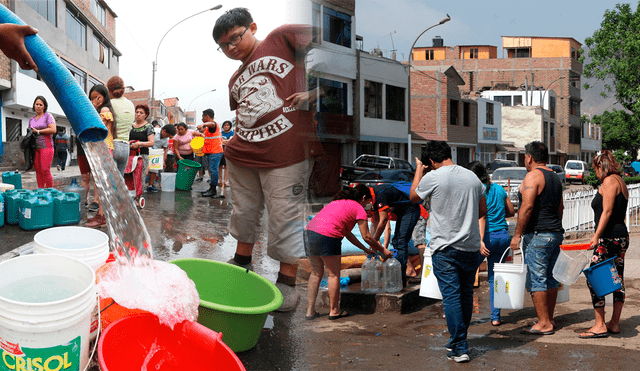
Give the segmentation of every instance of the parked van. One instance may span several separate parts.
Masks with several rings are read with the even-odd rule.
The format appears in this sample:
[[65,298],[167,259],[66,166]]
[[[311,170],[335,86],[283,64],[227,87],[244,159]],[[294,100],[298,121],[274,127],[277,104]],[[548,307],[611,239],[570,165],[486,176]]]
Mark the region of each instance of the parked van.
[[565,165],[566,182],[570,183],[574,181],[578,181],[582,184],[585,184],[586,179],[590,174],[588,166],[586,162],[578,160],[568,160]]

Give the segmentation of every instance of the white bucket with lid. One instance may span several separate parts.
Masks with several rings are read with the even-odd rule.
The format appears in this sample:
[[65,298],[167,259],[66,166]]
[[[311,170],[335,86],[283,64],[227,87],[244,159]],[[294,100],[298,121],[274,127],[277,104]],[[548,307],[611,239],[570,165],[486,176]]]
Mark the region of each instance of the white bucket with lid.
[[[524,305],[525,289],[527,267],[524,263],[524,250],[522,253],[522,264],[506,263],[494,263],[494,307],[502,309],[522,309]],[[506,249],[500,261],[504,259],[505,254],[512,249]]]
[[173,173],[163,172],[161,175],[161,188],[163,192],[175,192],[176,177],[177,173]]
[[430,247],[426,247],[424,253],[424,259],[422,273],[420,290],[419,295],[425,297],[441,300],[443,298],[438,285],[437,279],[433,271],[433,265],[431,255]]
[[95,271],[105,263],[109,255],[109,238],[105,233],[95,229],[85,227],[71,226],[64,226],[45,229],[37,233],[34,237],[34,254],[52,254],[63,255],[73,257],[85,262]]
[[89,361],[91,314],[97,303],[97,296],[94,271],[84,262],[67,256],[35,254],[13,258],[0,263],[0,332],[3,355],[0,361],[0,369],[21,370],[84,370]]

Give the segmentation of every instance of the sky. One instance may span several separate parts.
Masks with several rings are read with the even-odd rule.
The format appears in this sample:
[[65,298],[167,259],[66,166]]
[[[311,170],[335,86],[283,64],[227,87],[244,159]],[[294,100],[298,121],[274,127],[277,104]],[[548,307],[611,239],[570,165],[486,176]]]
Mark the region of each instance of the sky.
[[[273,29],[279,25],[301,19],[292,5],[297,0],[240,0],[232,1],[216,0],[212,2],[199,0],[106,0],[116,15],[116,46],[122,54],[120,58],[120,75],[127,85],[137,90],[151,89],[152,63],[158,50],[155,89],[156,99],[177,97],[183,110],[196,110],[198,123],[202,110],[213,107],[218,122],[234,117],[228,105],[228,80],[241,63],[230,60],[218,51],[211,35],[216,19],[226,10],[240,6],[250,9],[258,28],[257,38],[262,39]],[[582,43],[597,30],[607,9],[612,9],[621,1],[603,0],[356,0],[355,34],[364,37],[363,50],[369,51],[378,46],[389,58],[392,49],[397,50],[397,60],[406,60],[412,43],[420,33],[449,15],[452,20],[427,32],[417,41],[416,46],[431,46],[433,36],[442,36],[445,46],[462,45],[493,45],[498,47],[498,56],[502,57],[501,36],[532,36],[571,37]],[[222,8],[197,15],[171,28],[182,20],[221,3]]]

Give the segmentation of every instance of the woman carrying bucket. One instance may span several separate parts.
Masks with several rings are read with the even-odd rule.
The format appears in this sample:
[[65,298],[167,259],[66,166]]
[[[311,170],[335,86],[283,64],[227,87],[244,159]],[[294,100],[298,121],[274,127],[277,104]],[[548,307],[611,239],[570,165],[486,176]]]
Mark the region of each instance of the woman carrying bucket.
[[201,133],[193,130],[188,130],[187,124],[181,122],[176,125],[177,134],[174,137],[174,144],[175,154],[178,161],[184,159],[191,160],[193,161],[195,156],[192,148],[191,143],[194,137],[201,137],[205,136]]
[[[320,282],[324,274],[324,269],[327,269],[330,308],[329,319],[333,320],[348,316],[348,312],[340,311],[339,300],[341,257],[341,241],[344,236],[353,244],[369,254],[375,254],[375,251],[380,251],[387,257],[392,257],[391,252],[383,247],[369,232],[366,212],[364,207],[372,201],[372,195],[366,186],[360,184],[354,188],[343,190],[333,197],[333,201],[323,208],[309,223],[304,231],[305,247],[311,268],[311,273],[308,283],[308,307],[306,315],[306,320],[312,320],[320,316],[315,307]],[[372,249],[367,248],[350,232],[357,222],[363,239]]]
[[475,173],[483,184],[485,188],[485,194],[487,209],[486,223],[483,241],[485,245],[480,249],[481,254],[487,258],[488,279],[490,287],[491,317],[491,324],[498,327],[501,323],[500,316],[500,309],[494,307],[494,263],[505,263],[501,260],[504,255],[505,250],[509,248],[511,241],[508,231],[508,226],[506,221],[506,217],[510,217],[515,215],[515,210],[506,192],[502,186],[492,184],[484,166],[479,161],[475,161],[469,164],[469,169]]
[[594,198],[591,205],[594,211],[596,230],[594,235],[591,239],[590,243],[594,251],[590,266],[593,266],[608,259],[613,258],[622,284],[621,288],[613,292],[614,309],[611,321],[606,325],[605,318],[605,298],[596,296],[591,283],[587,282],[591,295],[595,313],[596,322],[590,329],[580,334],[580,338],[601,338],[620,333],[620,318],[625,299],[625,293],[623,277],[625,255],[629,242],[629,236],[625,221],[626,212],[629,194],[627,187],[620,175],[619,166],[611,152],[604,150],[601,154],[595,157],[592,162],[596,175],[602,184]]

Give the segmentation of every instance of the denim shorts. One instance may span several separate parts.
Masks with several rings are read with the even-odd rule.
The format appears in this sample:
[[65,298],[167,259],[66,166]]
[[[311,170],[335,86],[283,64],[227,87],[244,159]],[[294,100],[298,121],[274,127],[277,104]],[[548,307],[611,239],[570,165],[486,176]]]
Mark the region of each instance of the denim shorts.
[[341,255],[341,246],[342,238],[332,237],[325,236],[314,231],[308,230],[304,230],[304,239],[305,251],[307,256],[330,256]]
[[527,266],[526,287],[528,292],[545,291],[559,288],[559,282],[554,279],[552,275],[553,268],[558,258],[560,251],[560,245],[563,240],[563,233],[559,232],[536,232],[523,235],[523,240],[524,260]]

